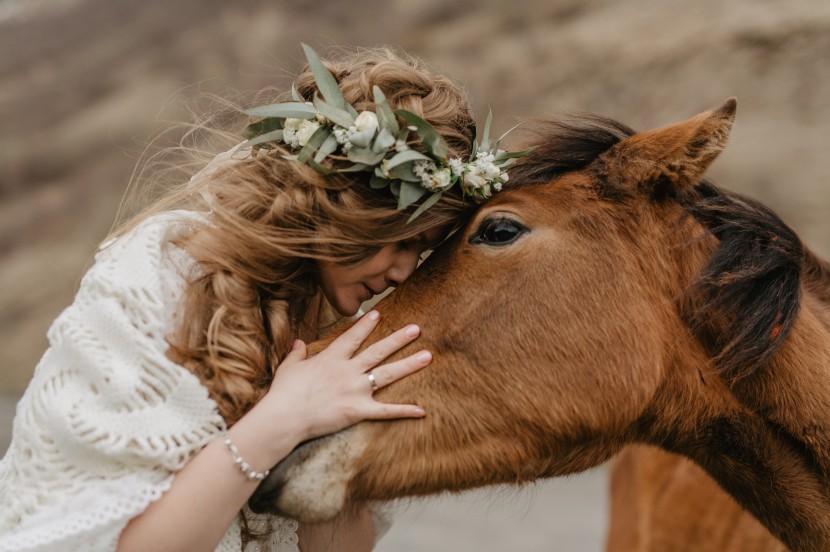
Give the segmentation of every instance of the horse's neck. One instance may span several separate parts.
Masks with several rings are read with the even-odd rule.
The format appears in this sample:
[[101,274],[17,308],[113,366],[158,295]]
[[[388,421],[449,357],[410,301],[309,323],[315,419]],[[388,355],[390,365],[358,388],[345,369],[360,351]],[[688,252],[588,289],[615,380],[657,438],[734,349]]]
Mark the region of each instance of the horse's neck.
[[768,366],[721,392],[704,391],[712,402],[701,409],[697,425],[676,438],[676,444],[668,447],[693,459],[702,466],[778,537],[794,550],[830,550],[830,398],[830,332],[817,316],[815,300],[806,296],[789,336],[776,353]]

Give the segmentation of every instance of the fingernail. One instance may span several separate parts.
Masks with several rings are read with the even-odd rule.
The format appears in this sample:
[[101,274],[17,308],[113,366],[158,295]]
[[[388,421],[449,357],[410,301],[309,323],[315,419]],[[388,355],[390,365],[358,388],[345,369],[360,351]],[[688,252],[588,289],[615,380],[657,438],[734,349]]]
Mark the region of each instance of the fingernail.
[[413,337],[418,335],[420,331],[420,328],[416,325],[411,325],[406,328],[405,333],[408,337]]
[[291,348],[291,350],[295,350],[300,347],[303,343],[303,341],[299,339],[297,339],[293,341]]
[[417,360],[421,362],[426,362],[430,361],[432,357],[431,353],[427,351],[423,351],[416,356]]
[[426,414],[426,413],[422,408],[416,407],[413,411],[416,415],[421,416],[425,416]]
[[367,315],[368,318],[373,321],[378,319],[379,317],[379,312],[375,310],[371,310]]

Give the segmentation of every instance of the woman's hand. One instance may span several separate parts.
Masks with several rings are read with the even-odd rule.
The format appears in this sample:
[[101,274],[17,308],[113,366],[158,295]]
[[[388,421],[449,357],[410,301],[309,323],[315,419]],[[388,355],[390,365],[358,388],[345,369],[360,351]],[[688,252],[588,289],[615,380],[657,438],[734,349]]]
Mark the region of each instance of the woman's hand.
[[[383,419],[421,417],[426,413],[416,405],[387,404],[375,401],[372,396],[373,392],[428,365],[432,357],[428,351],[422,351],[387,364],[380,364],[388,357],[418,337],[420,330],[416,325],[407,326],[373,344],[359,354],[354,355],[379,322],[379,312],[371,311],[335,340],[323,351],[311,358],[307,358],[306,345],[301,341],[295,341],[291,351],[279,366],[270,390],[263,401],[277,401],[290,404],[295,416],[291,423],[296,423],[301,432],[300,439],[305,440],[335,432],[365,419]],[[373,376],[375,384],[374,389],[369,374]]]

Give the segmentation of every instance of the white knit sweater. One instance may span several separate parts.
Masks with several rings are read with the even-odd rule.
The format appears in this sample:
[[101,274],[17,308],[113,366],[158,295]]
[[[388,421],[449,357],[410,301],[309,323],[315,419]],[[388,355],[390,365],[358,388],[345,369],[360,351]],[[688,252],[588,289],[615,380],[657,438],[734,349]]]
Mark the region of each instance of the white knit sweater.
[[[166,337],[174,326],[177,303],[187,280],[197,268],[191,257],[169,242],[190,231],[197,213],[178,211],[150,217],[124,236],[102,248],[83,280],[74,301],[55,321],[48,332],[50,346],[37,367],[33,378],[17,409],[10,448],[0,464],[0,552],[43,551],[115,551],[119,535],[127,523],[169,488],[175,472],[206,444],[227,430],[209,393],[193,373],[168,359]],[[296,521],[279,519],[272,543],[261,548],[282,552],[297,552]],[[234,522],[216,551],[241,552],[240,527]],[[194,505],[192,515],[199,515],[198,505]]]

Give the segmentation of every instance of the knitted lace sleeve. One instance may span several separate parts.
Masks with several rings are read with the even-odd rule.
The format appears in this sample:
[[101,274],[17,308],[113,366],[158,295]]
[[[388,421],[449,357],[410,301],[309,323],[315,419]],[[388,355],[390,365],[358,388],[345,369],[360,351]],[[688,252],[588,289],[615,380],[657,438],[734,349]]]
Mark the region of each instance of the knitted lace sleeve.
[[[208,442],[226,431],[224,421],[196,376],[166,357],[169,316],[161,263],[170,238],[192,225],[184,213],[170,213],[150,218],[98,253],[94,264],[85,276],[74,301],[55,321],[48,332],[50,346],[37,367],[32,381],[17,407],[11,446],[0,464],[0,551],[115,551],[118,536],[129,520],[143,511],[169,487],[174,473]],[[239,532],[232,527],[219,549],[240,551]]]

